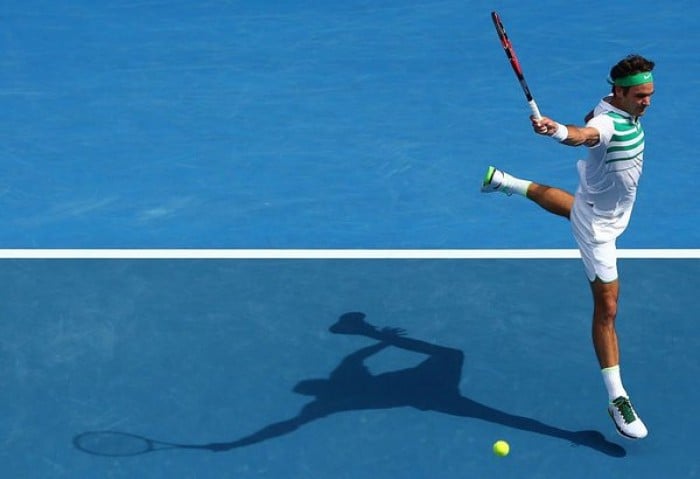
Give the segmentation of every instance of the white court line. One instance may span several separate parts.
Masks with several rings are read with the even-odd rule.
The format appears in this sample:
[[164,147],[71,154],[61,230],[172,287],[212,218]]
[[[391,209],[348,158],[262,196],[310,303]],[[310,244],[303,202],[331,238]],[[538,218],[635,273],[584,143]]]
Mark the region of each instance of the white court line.
[[[580,257],[578,250],[572,249],[0,249],[0,259],[568,259]],[[621,249],[617,251],[620,258],[645,259],[700,259],[700,249]]]

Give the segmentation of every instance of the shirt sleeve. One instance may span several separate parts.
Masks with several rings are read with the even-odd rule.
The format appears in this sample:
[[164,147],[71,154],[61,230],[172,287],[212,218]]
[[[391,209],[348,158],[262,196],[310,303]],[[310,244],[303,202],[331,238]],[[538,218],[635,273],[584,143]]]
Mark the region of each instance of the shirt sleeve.
[[599,131],[600,139],[598,143],[592,148],[596,148],[602,145],[608,146],[614,133],[614,121],[608,116],[603,114],[594,117],[586,123],[586,127],[591,127],[596,129]]

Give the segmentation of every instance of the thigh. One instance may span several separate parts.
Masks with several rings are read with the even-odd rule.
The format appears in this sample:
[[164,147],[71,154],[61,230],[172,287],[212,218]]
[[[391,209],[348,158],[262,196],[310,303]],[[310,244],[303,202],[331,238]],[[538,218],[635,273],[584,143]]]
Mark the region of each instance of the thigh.
[[606,284],[614,281],[618,278],[617,263],[617,252],[614,238],[608,241],[600,242],[593,241],[593,232],[590,227],[592,211],[587,211],[588,205],[579,201],[576,201],[572,210],[571,221],[572,232],[577,242],[588,280],[592,282],[597,278]]

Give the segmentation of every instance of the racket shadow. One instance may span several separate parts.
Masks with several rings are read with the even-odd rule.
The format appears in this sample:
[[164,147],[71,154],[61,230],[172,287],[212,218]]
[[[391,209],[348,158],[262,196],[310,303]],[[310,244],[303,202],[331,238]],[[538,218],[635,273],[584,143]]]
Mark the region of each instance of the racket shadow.
[[135,456],[155,451],[170,449],[211,449],[205,445],[197,445],[179,444],[160,441],[135,434],[120,431],[108,430],[102,430],[98,431],[87,431],[74,436],[72,443],[76,449],[88,454],[107,457],[116,457]]
[[[512,414],[473,400],[463,395],[459,389],[465,354],[460,350],[407,337],[401,328],[378,328],[365,321],[364,313],[352,312],[343,315],[328,329],[334,334],[357,335],[372,339],[373,343],[346,356],[326,379],[310,379],[299,381],[293,392],[314,397],[294,417],[267,425],[253,433],[229,442],[194,445],[165,443],[130,434],[111,431],[86,432],[75,436],[73,443],[81,451],[96,455],[112,456],[135,455],[162,449],[197,449],[221,452],[248,446],[288,434],[309,423],[333,414],[347,411],[407,407],[485,421],[570,442],[574,446],[584,446],[612,457],[626,457],[626,450],[618,444],[608,441],[602,433],[593,430],[571,431],[547,424],[528,417]],[[413,367],[372,375],[364,361],[388,347],[393,347],[426,355],[426,359]]]

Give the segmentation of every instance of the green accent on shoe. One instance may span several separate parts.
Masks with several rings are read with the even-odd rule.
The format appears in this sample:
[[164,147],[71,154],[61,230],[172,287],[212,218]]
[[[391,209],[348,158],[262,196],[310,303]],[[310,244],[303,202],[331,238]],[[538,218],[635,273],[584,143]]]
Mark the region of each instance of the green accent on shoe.
[[632,407],[630,400],[625,397],[621,396],[610,402],[620,413],[622,417],[626,424],[629,424],[637,420],[637,418]]
[[490,184],[491,182],[496,169],[494,166],[489,166],[483,180],[482,185],[482,186],[486,186]]

